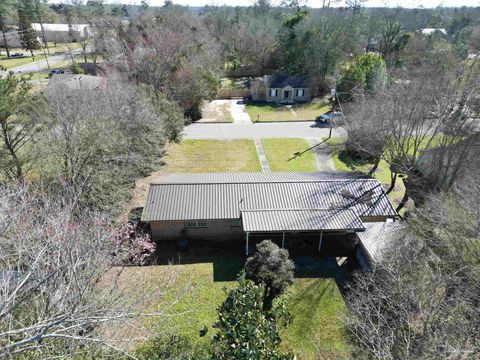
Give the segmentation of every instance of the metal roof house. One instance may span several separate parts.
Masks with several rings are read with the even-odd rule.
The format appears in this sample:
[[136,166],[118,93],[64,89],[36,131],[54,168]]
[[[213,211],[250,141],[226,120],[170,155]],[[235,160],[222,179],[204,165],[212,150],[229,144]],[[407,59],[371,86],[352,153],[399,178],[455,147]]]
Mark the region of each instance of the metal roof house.
[[150,223],[153,240],[174,240],[183,238],[209,240],[246,240],[246,251],[249,251],[249,239],[280,237],[284,246],[286,236],[302,234],[317,237],[321,250],[324,235],[354,234],[365,230],[364,222],[381,221],[398,216],[378,180],[367,176],[342,173],[316,172],[314,173],[228,173],[206,174],[175,174],[165,175],[156,182],[151,184],[142,216],[143,221]]

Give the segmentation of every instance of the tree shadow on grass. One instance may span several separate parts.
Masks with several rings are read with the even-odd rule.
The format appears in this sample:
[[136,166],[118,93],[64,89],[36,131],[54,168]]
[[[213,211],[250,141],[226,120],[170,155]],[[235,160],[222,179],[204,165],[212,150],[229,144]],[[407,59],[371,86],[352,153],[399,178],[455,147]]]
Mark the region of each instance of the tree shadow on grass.
[[229,281],[233,281],[237,280],[239,272],[241,271],[245,263],[240,259],[236,257],[223,256],[221,257],[216,257],[213,261],[213,269],[214,281],[217,282]]
[[359,158],[353,156],[346,150],[340,150],[338,154],[338,159],[341,161],[348,167],[352,170],[358,170],[363,167],[369,164],[369,161],[365,159]]

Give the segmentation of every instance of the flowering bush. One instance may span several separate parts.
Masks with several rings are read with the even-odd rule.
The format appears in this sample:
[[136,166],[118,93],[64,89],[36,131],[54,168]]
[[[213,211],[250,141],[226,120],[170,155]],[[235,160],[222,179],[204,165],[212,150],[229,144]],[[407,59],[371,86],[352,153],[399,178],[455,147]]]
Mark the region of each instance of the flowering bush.
[[149,235],[137,231],[137,226],[134,224],[129,222],[120,226],[114,239],[115,249],[114,258],[116,263],[125,265],[125,264],[141,266],[143,265],[147,265],[152,259],[156,249],[156,244],[151,239]]

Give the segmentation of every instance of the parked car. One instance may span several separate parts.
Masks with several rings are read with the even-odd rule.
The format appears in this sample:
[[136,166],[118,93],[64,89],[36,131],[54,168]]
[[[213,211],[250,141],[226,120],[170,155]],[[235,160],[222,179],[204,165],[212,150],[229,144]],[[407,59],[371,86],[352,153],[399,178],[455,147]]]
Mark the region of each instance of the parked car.
[[49,77],[51,77],[55,74],[65,74],[65,70],[61,69],[52,69],[49,73]]
[[342,112],[334,111],[319,116],[316,120],[319,121],[326,123],[334,118],[343,116]]
[[16,52],[18,53],[14,53],[9,56],[12,58],[17,58],[24,57],[24,54],[22,53]]

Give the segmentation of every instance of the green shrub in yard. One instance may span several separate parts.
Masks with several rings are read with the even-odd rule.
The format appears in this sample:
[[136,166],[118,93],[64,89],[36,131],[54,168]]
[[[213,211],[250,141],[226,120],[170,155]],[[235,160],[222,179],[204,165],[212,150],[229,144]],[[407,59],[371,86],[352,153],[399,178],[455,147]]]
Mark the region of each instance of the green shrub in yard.
[[75,63],[70,66],[70,70],[71,70],[73,74],[84,74],[84,72],[83,70],[78,63],[75,62]]
[[287,325],[288,321],[287,312],[284,303],[280,303],[271,310],[265,310],[264,302],[266,289],[263,285],[257,285],[252,281],[245,278],[246,273],[242,272],[239,277],[239,284],[238,288],[231,290],[227,298],[219,310],[219,321],[213,326],[219,330],[212,341],[212,360],[290,360],[294,358],[291,354],[281,352],[279,348],[281,341],[279,334],[279,328]]
[[267,290],[266,297],[267,304],[271,303],[274,298],[283,293],[293,284],[294,274],[294,265],[293,261],[289,259],[289,254],[286,249],[282,249],[270,240],[265,240],[257,245],[256,250],[253,256],[248,258],[245,267],[246,275],[248,279],[252,279],[257,285],[264,284]]

